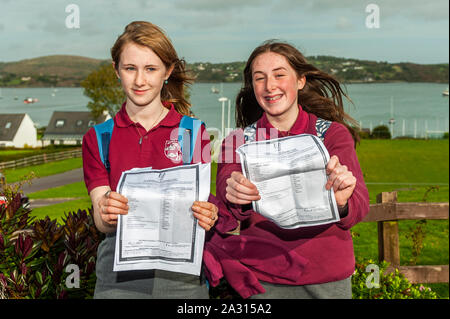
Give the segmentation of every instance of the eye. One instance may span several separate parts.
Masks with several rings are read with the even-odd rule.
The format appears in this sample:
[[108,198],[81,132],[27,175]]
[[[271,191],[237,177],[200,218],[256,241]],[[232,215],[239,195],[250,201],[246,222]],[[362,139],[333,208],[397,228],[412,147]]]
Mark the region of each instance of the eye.
[[152,67],[148,67],[147,70],[150,71],[156,71],[156,68]]
[[264,80],[264,77],[255,77],[254,80],[256,82],[263,80]]
[[280,78],[285,76],[285,74],[276,74],[275,77]]
[[133,67],[125,67],[125,70],[130,71],[135,70],[135,68]]

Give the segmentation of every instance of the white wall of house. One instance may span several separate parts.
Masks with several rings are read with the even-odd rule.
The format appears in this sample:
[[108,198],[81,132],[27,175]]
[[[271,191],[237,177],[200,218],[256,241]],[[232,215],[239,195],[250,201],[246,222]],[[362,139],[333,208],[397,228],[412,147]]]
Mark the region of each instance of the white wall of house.
[[21,148],[27,146],[34,147],[39,146],[37,140],[37,131],[31,118],[26,113],[12,142],[14,147]]
[[0,141],[0,147],[14,147],[14,145],[12,141]]

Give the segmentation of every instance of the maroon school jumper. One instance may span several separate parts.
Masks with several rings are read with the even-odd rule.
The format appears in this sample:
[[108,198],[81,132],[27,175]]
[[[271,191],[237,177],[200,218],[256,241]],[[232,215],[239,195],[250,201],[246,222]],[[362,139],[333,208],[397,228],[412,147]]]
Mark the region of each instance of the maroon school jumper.
[[[220,211],[222,222],[216,225],[216,233],[211,237],[204,255],[204,261],[210,271],[207,275],[213,286],[218,283],[221,276],[225,276],[231,286],[245,298],[264,291],[258,280],[277,284],[294,285],[317,284],[342,280],[352,275],[354,271],[354,254],[350,228],[361,220],[369,212],[369,197],[354,147],[354,142],[347,128],[339,123],[333,122],[325,134],[324,144],[331,156],[337,155],[341,164],[346,165],[357,179],[356,187],[348,202],[348,214],[338,222],[326,225],[305,227],[296,229],[283,229],[261,215],[253,211],[250,205],[237,205],[228,202],[225,196],[227,186],[226,181],[234,170],[242,172],[239,157],[234,151],[243,143],[242,130],[237,130],[226,139],[222,145],[221,161],[218,165],[216,183],[217,199],[222,207]],[[299,106],[299,116],[289,132],[278,132],[279,137],[304,133],[316,135],[316,116],[306,112]],[[276,130],[269,122],[265,114],[257,122],[257,128]],[[238,224],[232,217],[241,221],[240,236],[223,234]],[[258,130],[257,139],[269,139],[269,133],[260,135]],[[225,206],[231,213],[222,217]],[[226,156],[228,161],[232,155],[233,163],[224,163]]]
[[[178,143],[178,127],[182,117],[171,104],[168,113],[159,124],[147,132],[141,124],[132,122],[126,111],[124,103],[114,118],[114,130],[111,138],[109,158],[111,170],[109,175],[100,158],[95,130],[91,128],[85,135],[83,139],[83,163],[84,177],[88,192],[99,186],[109,186],[115,191],[122,172],[134,168],[151,167],[155,169],[163,169],[182,165],[181,149]],[[192,159],[192,163],[210,163],[210,155],[209,136],[203,124],[198,134]],[[142,144],[138,143],[142,137]]]

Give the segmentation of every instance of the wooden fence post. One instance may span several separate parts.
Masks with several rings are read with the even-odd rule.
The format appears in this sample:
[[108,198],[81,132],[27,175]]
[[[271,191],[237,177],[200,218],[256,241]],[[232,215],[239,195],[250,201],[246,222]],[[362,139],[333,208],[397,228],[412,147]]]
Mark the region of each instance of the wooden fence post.
[[[391,221],[381,221],[377,222],[378,228],[378,245],[379,261],[385,260],[385,261],[389,262],[391,266],[396,267],[400,267],[400,256],[398,226],[398,220],[393,220]],[[377,203],[383,203],[381,204],[392,203],[397,203],[397,192],[383,192],[377,195]]]

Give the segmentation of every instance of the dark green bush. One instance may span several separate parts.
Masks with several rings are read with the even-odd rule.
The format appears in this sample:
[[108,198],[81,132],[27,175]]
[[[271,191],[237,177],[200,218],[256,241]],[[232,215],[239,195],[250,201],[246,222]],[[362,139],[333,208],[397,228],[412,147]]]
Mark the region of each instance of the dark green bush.
[[371,136],[369,131],[365,129],[361,130],[358,132],[361,139],[369,139]]
[[389,129],[388,126],[384,125],[378,125],[380,126],[376,126],[372,131],[371,138],[380,139],[389,139],[391,138],[391,134]]
[[[95,285],[95,267],[97,248],[103,236],[95,227],[91,210],[66,213],[62,226],[48,217],[44,219],[35,221],[30,215],[30,208],[21,204],[21,194],[12,192],[7,195],[7,205],[0,205],[0,298],[28,299],[30,298],[49,299],[82,298],[92,298]],[[75,265],[79,270],[79,287],[73,287],[75,283],[70,276],[76,272],[67,265]]]

